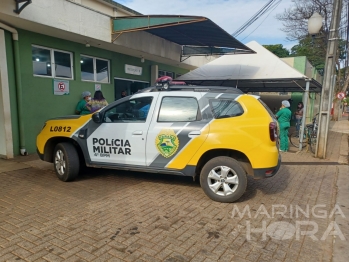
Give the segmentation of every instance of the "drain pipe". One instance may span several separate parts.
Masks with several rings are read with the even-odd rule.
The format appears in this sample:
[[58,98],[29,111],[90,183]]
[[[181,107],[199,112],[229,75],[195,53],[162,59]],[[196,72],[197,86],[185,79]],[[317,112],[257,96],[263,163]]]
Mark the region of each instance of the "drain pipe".
[[23,116],[22,111],[22,91],[21,78],[20,61],[19,48],[18,37],[18,33],[16,29],[0,22],[0,28],[2,28],[12,33],[13,44],[14,48],[15,66],[16,91],[17,99],[18,121],[19,130],[19,134],[20,154],[23,155],[28,155],[28,154],[25,148],[24,125],[23,127],[22,116]]

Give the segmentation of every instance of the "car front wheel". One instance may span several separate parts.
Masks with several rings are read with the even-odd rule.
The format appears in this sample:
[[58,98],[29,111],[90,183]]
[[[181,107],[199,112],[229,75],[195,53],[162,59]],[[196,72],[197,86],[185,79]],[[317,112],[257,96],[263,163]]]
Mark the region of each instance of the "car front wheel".
[[54,167],[57,177],[61,180],[65,182],[71,181],[75,179],[79,173],[80,166],[79,157],[77,152],[75,148],[72,144],[64,142],[65,143],[61,143],[57,144],[54,150]]
[[246,189],[247,185],[247,179],[246,174],[244,170],[241,166],[238,161],[230,157],[221,156],[212,159],[206,163],[201,171],[200,178],[200,183],[203,190],[206,194],[210,198],[215,201],[228,203],[233,202],[239,199],[244,193]]

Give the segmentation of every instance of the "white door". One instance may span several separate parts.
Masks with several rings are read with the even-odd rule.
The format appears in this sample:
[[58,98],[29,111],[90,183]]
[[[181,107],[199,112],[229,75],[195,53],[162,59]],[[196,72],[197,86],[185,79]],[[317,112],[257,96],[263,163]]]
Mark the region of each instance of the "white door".
[[147,138],[146,155],[147,166],[164,168],[181,169],[185,167],[192,157],[202,144],[207,135],[208,120],[203,120],[201,116],[201,111],[199,105],[199,101],[203,96],[198,92],[189,92],[163,92],[159,94],[153,120],[150,125]]
[[152,94],[141,94],[133,96],[128,100],[120,103],[102,112],[103,114],[103,123],[87,138],[88,151],[92,162],[109,163],[131,165],[137,165],[144,166],[146,162],[145,159],[145,154],[146,138],[153,111],[158,93]]

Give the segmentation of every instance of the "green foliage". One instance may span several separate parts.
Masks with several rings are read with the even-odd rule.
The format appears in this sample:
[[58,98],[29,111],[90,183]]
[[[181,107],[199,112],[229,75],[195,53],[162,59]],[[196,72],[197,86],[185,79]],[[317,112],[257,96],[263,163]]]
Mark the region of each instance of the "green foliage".
[[263,45],[263,47],[264,47],[271,52],[280,58],[289,57],[290,53],[290,51],[288,49],[284,48],[282,44],[277,44],[273,45]]
[[[294,57],[299,56],[306,56],[310,62],[319,72],[322,76],[324,70],[326,57],[327,45],[327,40],[326,36],[321,36],[321,35],[314,38],[307,36],[300,40],[298,45],[292,46],[290,56]],[[339,54],[339,60],[342,60],[346,58],[345,45],[346,44],[344,40],[339,40],[338,46]]]
[[299,41],[298,45],[296,45],[291,48],[291,52],[290,56],[294,57],[299,56],[306,56],[307,58],[310,62],[319,72],[322,76],[324,70],[326,54],[326,43],[325,43],[323,38],[316,38],[312,39],[311,37],[305,37]]

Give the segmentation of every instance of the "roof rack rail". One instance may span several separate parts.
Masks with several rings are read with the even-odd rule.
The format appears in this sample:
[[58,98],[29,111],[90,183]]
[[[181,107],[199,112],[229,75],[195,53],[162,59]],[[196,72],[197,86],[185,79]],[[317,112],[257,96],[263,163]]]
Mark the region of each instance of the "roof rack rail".
[[137,93],[154,92],[162,92],[181,91],[185,91],[204,92],[220,92],[238,94],[243,94],[243,92],[239,89],[231,87],[213,86],[205,86],[179,85],[170,85],[166,88],[168,89],[159,88],[155,86],[139,90]]
[[221,92],[239,94],[243,94],[243,93],[240,89],[232,87],[218,86],[204,86],[188,85],[184,82],[180,81],[172,81],[172,77],[164,76],[157,79],[154,86],[139,90],[137,93],[153,92],[166,91],[184,91],[205,92]]
[[206,92],[220,92],[239,93],[244,93],[239,89],[231,87],[213,86],[199,86],[191,85],[188,85],[184,86],[170,86],[170,88],[165,91],[187,91]]

